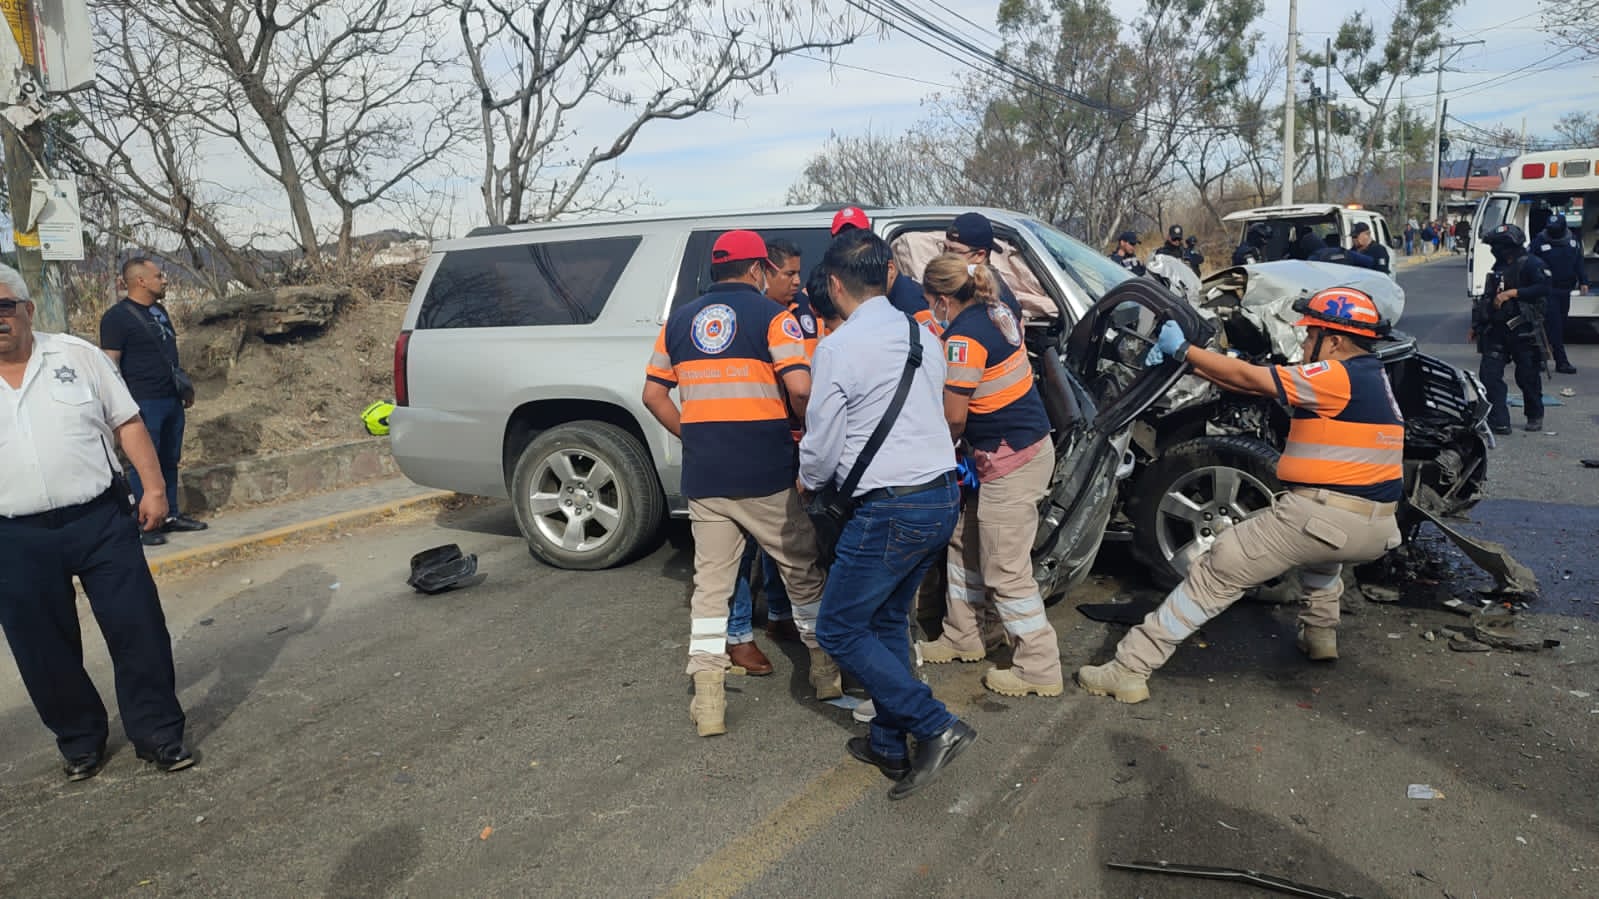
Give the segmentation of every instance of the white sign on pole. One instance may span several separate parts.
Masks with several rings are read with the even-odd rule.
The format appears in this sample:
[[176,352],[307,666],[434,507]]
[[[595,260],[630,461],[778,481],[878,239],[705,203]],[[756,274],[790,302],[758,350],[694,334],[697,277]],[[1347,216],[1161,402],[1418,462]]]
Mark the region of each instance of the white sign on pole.
[[90,84],[94,81],[93,40],[86,0],[33,0],[39,55],[39,75],[49,93],[67,92]]
[[35,219],[42,260],[80,260],[84,259],[83,230],[76,185],[71,179],[34,179],[32,183],[33,197],[44,196],[48,199]]

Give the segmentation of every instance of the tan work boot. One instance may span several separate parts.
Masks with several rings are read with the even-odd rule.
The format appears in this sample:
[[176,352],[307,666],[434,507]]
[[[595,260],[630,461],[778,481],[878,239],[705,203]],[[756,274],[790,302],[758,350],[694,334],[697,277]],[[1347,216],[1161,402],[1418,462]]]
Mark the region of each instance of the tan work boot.
[[983,676],[983,685],[988,689],[1000,695],[1015,697],[1023,697],[1033,693],[1043,697],[1051,697],[1060,696],[1063,691],[1063,682],[1057,681],[1051,684],[1037,684],[1025,680],[1016,674],[1012,668],[992,668]]
[[917,646],[921,660],[925,663],[946,663],[954,661],[969,662],[980,662],[987,656],[983,650],[971,651],[960,650],[942,638],[932,641],[918,641]]
[[1083,689],[1092,695],[1109,696],[1123,703],[1137,703],[1149,699],[1147,676],[1135,674],[1118,661],[1114,660],[1103,665],[1081,667],[1076,674],[1076,680]]
[[1331,627],[1302,626],[1298,631],[1297,645],[1311,660],[1318,661],[1336,660],[1338,656],[1336,633],[1336,629]]
[[691,720],[697,725],[698,733],[702,738],[726,733],[725,716],[726,704],[724,686],[724,671],[700,671],[693,675],[695,694],[690,707]]
[[818,700],[834,699],[843,696],[840,669],[826,652],[818,648],[809,649],[810,659],[809,679]]

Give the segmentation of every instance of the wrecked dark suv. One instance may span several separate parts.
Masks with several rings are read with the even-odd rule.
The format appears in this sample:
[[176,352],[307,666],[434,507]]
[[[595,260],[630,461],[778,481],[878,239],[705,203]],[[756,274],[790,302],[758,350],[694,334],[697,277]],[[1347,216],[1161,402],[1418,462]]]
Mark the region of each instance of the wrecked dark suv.
[[[1173,585],[1222,529],[1268,503],[1281,488],[1274,469],[1289,426],[1288,410],[1275,400],[1229,393],[1191,376],[1171,390],[1133,425],[1133,451],[1138,459],[1137,471],[1124,485],[1123,515],[1112,525],[1161,585]],[[1401,531],[1409,538],[1422,521],[1462,516],[1482,497],[1492,439],[1486,423],[1488,407],[1484,388],[1475,376],[1421,351],[1412,337],[1398,330],[1377,346],[1406,422],[1405,497],[1399,512]],[[1259,364],[1293,364],[1302,361],[1293,302],[1301,296],[1335,285],[1353,286],[1371,295],[1386,318],[1400,323],[1404,304],[1403,290],[1387,275],[1330,263],[1279,261],[1225,269],[1206,278],[1195,306],[1218,331],[1216,346]]]

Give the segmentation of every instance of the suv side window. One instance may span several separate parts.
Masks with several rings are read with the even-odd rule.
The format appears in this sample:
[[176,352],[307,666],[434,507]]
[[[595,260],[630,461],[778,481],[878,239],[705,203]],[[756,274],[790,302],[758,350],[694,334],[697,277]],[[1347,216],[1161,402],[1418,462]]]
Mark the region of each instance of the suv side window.
[[636,236],[494,246],[449,252],[437,270],[418,313],[417,328],[462,328],[586,324],[594,322],[642,240]]
[[[690,234],[678,275],[672,305],[674,310],[700,296],[711,283],[709,270],[711,248],[722,230],[702,230]],[[827,227],[811,228],[778,228],[757,230],[765,240],[780,238],[789,240],[800,248],[802,267],[801,271],[802,287],[813,267],[821,260],[831,242]]]

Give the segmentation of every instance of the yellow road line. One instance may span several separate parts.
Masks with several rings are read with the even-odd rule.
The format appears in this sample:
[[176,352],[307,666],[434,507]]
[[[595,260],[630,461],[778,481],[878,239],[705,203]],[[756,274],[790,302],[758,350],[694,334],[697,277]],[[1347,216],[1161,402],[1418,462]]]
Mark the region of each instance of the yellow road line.
[[[662,895],[668,899],[717,899],[734,896],[764,876],[779,861],[876,788],[886,795],[888,783],[876,768],[852,759],[839,763],[804,785],[798,793],[741,835],[720,848]],[[951,677],[945,692],[969,692],[972,686],[981,694],[980,673],[961,678]],[[944,700],[949,712],[962,716],[970,703]]]

